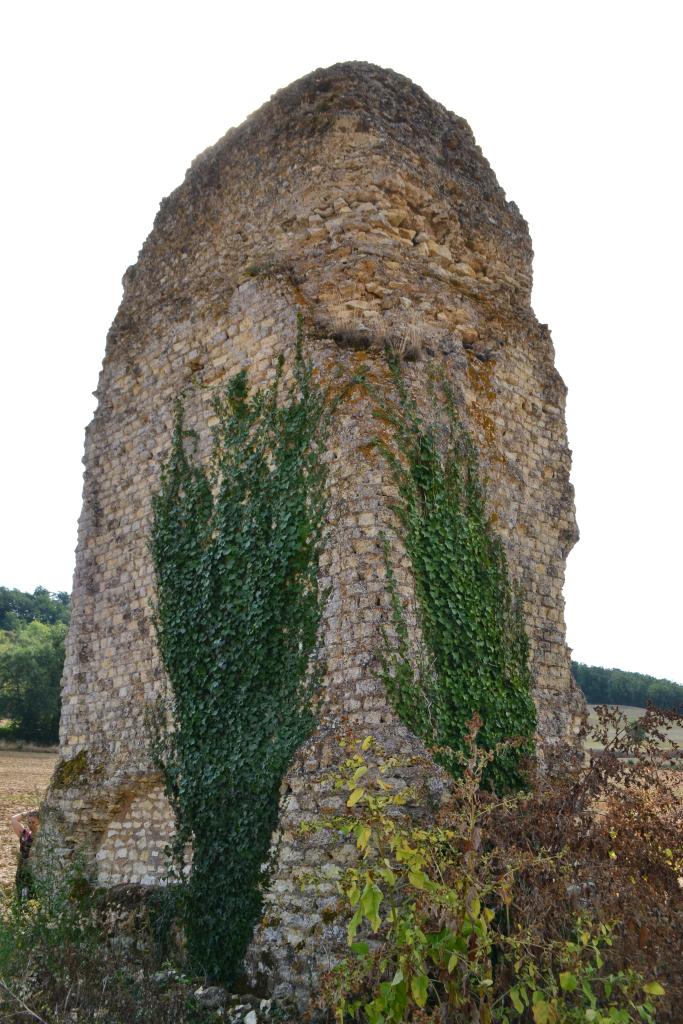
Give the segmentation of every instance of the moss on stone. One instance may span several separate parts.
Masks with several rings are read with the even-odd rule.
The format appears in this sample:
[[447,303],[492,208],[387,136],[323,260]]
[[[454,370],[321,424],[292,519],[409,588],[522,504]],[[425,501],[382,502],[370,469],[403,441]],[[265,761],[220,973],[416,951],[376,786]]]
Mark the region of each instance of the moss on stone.
[[88,758],[85,748],[71,758],[61,760],[57,765],[54,772],[52,783],[52,788],[67,788],[79,782],[88,771]]

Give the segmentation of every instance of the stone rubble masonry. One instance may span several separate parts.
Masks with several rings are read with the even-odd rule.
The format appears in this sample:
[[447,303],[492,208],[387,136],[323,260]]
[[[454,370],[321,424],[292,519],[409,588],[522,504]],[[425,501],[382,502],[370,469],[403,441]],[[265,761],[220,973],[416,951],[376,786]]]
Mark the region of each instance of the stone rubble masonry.
[[[574,739],[584,707],[571,679],[561,596],[566,556],[577,538],[564,414],[565,386],[556,371],[549,329],[536,321],[530,306],[532,249],[526,225],[515,204],[507,200],[467,126],[407,79],[369,64],[349,63],[314,72],[287,88],[194,161],[183,184],[163,202],[137,263],[124,275],[124,297],[107,339],[95,416],[86,433],[84,494],[63,689],[60,754],[66,762],[85,751],[88,769],[50,791],[45,811],[61,856],[79,849],[101,886],[162,884],[172,821],[159,776],[151,766],[145,714],[167,685],[157,652],[153,624],[154,576],[149,549],[151,502],[170,443],[174,400],[186,388],[189,420],[208,452],[211,417],[207,393],[192,385],[215,386],[245,367],[254,386],[270,380],[280,352],[291,364],[298,312],[304,316],[307,353],[323,378],[342,382],[361,369],[381,392],[389,388],[384,348],[400,354],[412,394],[429,415],[434,404],[427,383],[435,367],[446,375],[476,442],[493,524],[505,543],[512,576],[523,588],[540,733],[548,740]],[[336,875],[354,852],[323,831],[302,836],[299,822],[332,810],[341,802],[324,779],[342,756],[337,738],[343,729],[375,734],[390,751],[415,752],[420,745],[399,723],[376,676],[379,627],[390,619],[380,533],[393,537],[400,593],[414,614],[410,565],[394,534],[393,483],[371,443],[379,429],[368,390],[354,386],[338,410],[329,447],[330,512],[320,582],[331,589],[321,633],[327,668],[319,725],[285,779],[277,864],[264,917],[247,960],[277,994],[299,996],[338,948],[344,923],[335,921]],[[313,868],[321,874],[317,887],[299,883]]]

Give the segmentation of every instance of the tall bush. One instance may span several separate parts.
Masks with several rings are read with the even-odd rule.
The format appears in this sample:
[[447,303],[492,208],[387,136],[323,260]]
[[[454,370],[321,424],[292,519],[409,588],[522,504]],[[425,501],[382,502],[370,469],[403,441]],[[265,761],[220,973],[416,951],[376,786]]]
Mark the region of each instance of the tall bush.
[[[680,820],[662,765],[659,736],[664,720],[651,712],[638,739],[623,728],[587,766],[571,760],[539,777],[530,791],[496,798],[483,784],[490,763],[499,751],[483,751],[476,742],[480,722],[474,718],[466,735],[461,775],[431,822],[417,821],[404,809],[420,794],[392,785],[397,759],[387,759],[371,738],[345,740],[348,755],[334,781],[347,798],[344,812],[315,826],[334,830],[356,844],[359,861],[339,875],[340,910],[347,922],[348,954],[324,977],[319,1002],[341,1024],[354,1020],[374,1024],[435,1021],[457,1024],[631,1024],[641,1022],[677,1024],[682,995],[680,960],[683,938],[677,876],[683,866]],[[626,766],[618,755],[625,750],[641,758]],[[617,724],[604,715],[599,730]]]

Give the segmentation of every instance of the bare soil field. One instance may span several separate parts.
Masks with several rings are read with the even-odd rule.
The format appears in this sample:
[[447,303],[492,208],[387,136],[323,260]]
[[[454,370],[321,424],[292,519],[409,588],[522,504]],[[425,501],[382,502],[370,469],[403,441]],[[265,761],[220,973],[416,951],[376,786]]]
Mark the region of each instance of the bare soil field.
[[18,839],[11,829],[10,820],[12,814],[25,809],[37,807],[43,798],[58,758],[58,750],[17,750],[0,748],[0,886],[13,883],[16,870],[16,863],[18,848]]

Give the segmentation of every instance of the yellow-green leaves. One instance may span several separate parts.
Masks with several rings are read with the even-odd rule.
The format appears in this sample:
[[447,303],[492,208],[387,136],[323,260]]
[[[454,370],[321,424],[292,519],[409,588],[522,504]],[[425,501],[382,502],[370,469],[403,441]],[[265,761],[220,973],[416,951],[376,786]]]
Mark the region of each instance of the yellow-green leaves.
[[[490,759],[472,736],[468,749],[468,774],[454,784],[453,804],[443,804],[438,822],[430,824],[402,810],[395,781],[396,769],[409,763],[383,758],[380,745],[362,740],[345,740],[346,758],[335,780],[336,789],[348,792],[350,801],[360,789],[364,795],[323,826],[353,837],[359,855],[340,879],[340,892],[351,915],[348,925],[349,955],[331,973],[338,1024],[367,1020],[367,1024],[406,1024],[425,1011],[430,1020],[442,1011],[452,1021],[477,1020],[481,1024],[596,1024],[656,1024],[652,999],[665,993],[661,985],[610,962],[614,934],[611,926],[584,913],[568,921],[570,935],[538,941],[537,933],[517,919],[520,895],[530,883],[525,871],[537,859],[528,852],[509,853],[502,860],[486,828],[496,805],[513,808],[524,803],[524,796],[507,796],[501,801],[481,791],[482,775]],[[544,869],[558,870],[553,857],[537,856]]]
[[347,926],[347,936],[350,947],[354,945],[353,941],[360,925],[361,925],[363,916],[360,907],[358,907],[351,918]]
[[513,1006],[517,1013],[521,1015],[525,1008],[525,1004],[522,1000],[520,990],[516,985],[509,990],[508,995]]
[[418,1007],[422,1008],[426,1007],[428,992],[429,983],[426,974],[418,974],[411,977],[411,993]]
[[391,887],[395,885],[397,880],[397,876],[391,867],[389,861],[385,859],[383,866],[376,869],[378,876]]
[[550,1024],[552,1010],[550,1004],[541,997],[533,1003],[532,1010],[534,1024]]
[[569,971],[559,973],[559,978],[560,986],[563,991],[572,992],[577,988],[578,982],[575,974]]
[[424,889],[429,879],[426,873],[419,869],[409,871],[408,876],[408,880],[413,887],[420,890]]
[[366,825],[359,825],[356,831],[356,840],[357,848],[362,852],[366,851],[372,832],[370,827]]
[[379,887],[372,881],[368,879],[361,895],[359,906],[363,916],[367,918],[368,922],[373,930],[378,930],[381,924],[381,919],[379,915],[379,908],[383,898],[383,894]]

